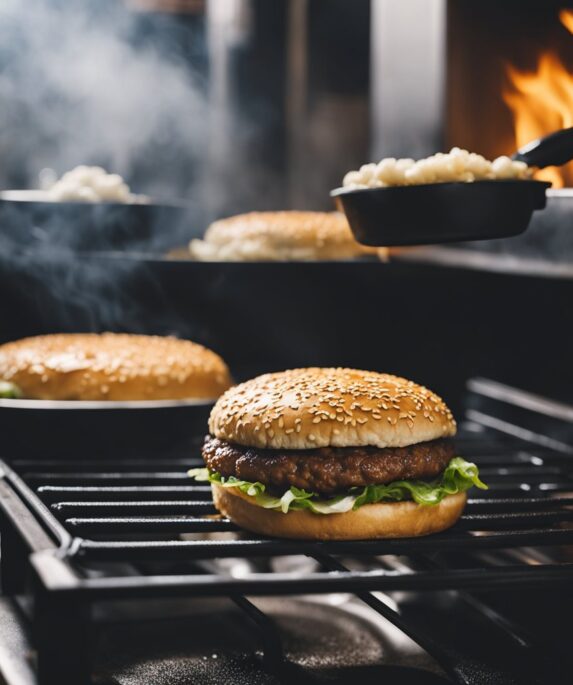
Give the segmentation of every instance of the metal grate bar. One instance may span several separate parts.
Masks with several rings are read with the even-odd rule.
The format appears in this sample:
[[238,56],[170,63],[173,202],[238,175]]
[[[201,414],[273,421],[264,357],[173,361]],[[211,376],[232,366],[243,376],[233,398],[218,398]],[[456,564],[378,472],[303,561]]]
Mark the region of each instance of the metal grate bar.
[[568,474],[564,473],[563,468],[558,466],[539,465],[511,466],[498,465],[494,467],[486,467],[480,466],[480,473],[483,478],[489,478],[497,480],[501,478],[514,477],[526,477],[528,481],[533,478],[538,479],[550,476],[558,477],[561,480],[569,481],[571,480]]
[[130,560],[135,561],[165,559],[180,559],[219,558],[236,556],[255,557],[281,556],[303,554],[311,556],[319,550],[336,555],[363,556],[373,556],[389,554],[413,554],[447,550],[477,550],[530,546],[546,546],[573,543],[573,530],[551,528],[537,530],[502,532],[492,532],[478,536],[467,533],[446,533],[415,539],[391,539],[371,541],[342,541],[322,543],[272,539],[201,540],[139,541],[102,541],[82,540],[77,549],[79,560]]
[[140,483],[152,483],[156,485],[167,485],[179,482],[188,483],[190,479],[185,471],[131,472],[119,472],[96,472],[36,473],[28,473],[21,477],[28,483],[34,485],[55,483],[73,485],[110,484],[136,485]]
[[63,499],[61,498],[88,501],[99,500],[103,498],[107,500],[124,500],[136,496],[138,500],[173,499],[180,499],[184,497],[190,497],[196,500],[203,499],[211,501],[211,486],[193,485],[183,486],[110,486],[104,487],[86,486],[42,486],[36,489],[38,494],[46,502],[53,502]]
[[[253,573],[241,578],[210,574],[200,575],[170,575],[124,576],[111,578],[99,577],[80,579],[75,588],[61,588],[65,594],[76,593],[80,596],[86,593],[93,599],[131,599],[149,596],[173,597],[182,595],[199,597],[208,596],[246,595],[255,596],[346,592],[379,591],[409,591],[482,589],[497,590],[519,586],[524,588],[546,583],[570,585],[573,569],[573,563],[560,565],[508,566],[487,569],[455,569],[423,571],[408,573],[376,569],[368,571],[299,573]],[[315,550],[315,554],[320,554],[322,550]]]
[[[172,517],[165,515],[160,517],[144,516],[105,517],[89,518],[69,518],[64,521],[73,531],[82,535],[108,533],[113,536],[119,533],[161,533],[170,532],[184,534],[207,530],[230,531],[238,530],[236,526],[226,519],[213,519],[188,516]],[[524,514],[488,514],[463,516],[451,532],[463,530],[478,532],[485,531],[505,531],[509,528],[513,529],[543,525],[553,525],[563,522],[573,521],[573,511],[554,511],[529,512]]]
[[505,530],[509,528],[521,527],[533,527],[545,524],[552,525],[573,521],[573,510],[559,510],[554,509],[547,511],[535,511],[523,513],[488,513],[473,515],[463,515],[455,528],[476,531]]
[[488,490],[480,494],[484,498],[497,497],[501,494],[508,496],[526,492],[546,492],[569,493],[573,492],[573,483],[566,481],[544,480],[541,482],[515,481],[508,481],[492,482],[491,479],[488,483]]
[[515,512],[524,510],[529,511],[544,509],[550,509],[561,506],[573,506],[573,497],[560,497],[556,498],[540,497],[528,497],[526,498],[492,498],[486,499],[472,498],[468,499],[465,512],[481,511],[500,511],[507,510],[511,512]]
[[129,458],[113,459],[84,459],[79,454],[77,459],[57,459],[27,460],[17,459],[11,462],[12,467],[19,472],[24,474],[28,473],[59,472],[65,472],[71,470],[78,472],[98,472],[102,470],[107,472],[126,471],[157,470],[176,469],[181,472],[193,467],[203,465],[203,461],[199,453],[180,458],[161,457],[161,459],[153,458],[147,458],[133,459]]
[[215,518],[189,517],[172,518],[164,517],[141,517],[137,518],[121,517],[113,518],[97,518],[89,519],[71,518],[65,520],[65,525],[77,534],[106,534],[112,536],[123,533],[133,534],[148,533],[155,533],[159,534],[168,533],[199,533],[221,531],[237,531],[238,527],[226,519]]
[[212,502],[206,501],[183,500],[157,501],[153,500],[141,501],[121,501],[65,502],[56,502],[51,505],[51,510],[59,516],[67,517],[72,515],[92,518],[94,514],[105,516],[116,515],[136,516],[141,515],[160,515],[169,516],[179,514],[214,514],[218,513]]

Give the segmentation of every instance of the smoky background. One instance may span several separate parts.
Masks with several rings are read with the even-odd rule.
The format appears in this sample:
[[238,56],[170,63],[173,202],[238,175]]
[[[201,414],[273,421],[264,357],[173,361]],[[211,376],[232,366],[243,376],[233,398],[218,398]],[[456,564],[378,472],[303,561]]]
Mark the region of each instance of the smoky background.
[[[199,200],[212,215],[252,208],[286,208],[294,201],[316,208],[331,207],[327,192],[338,184],[344,171],[366,159],[368,143],[369,3],[361,0],[351,9],[339,0],[302,2],[298,0],[213,0],[209,2],[149,3],[133,0],[86,0],[78,3],[61,0],[0,0],[0,183],[3,188],[37,188],[39,170],[48,166],[60,174],[78,164],[98,164],[125,177],[135,191],[163,199]],[[298,173],[311,161],[316,172],[303,180]]]
[[99,164],[126,177],[135,186],[142,185],[142,191],[160,197],[187,196],[196,182],[198,161],[208,155],[206,78],[207,74],[206,43],[203,29],[204,17],[189,15],[176,22],[172,16],[131,11],[124,3],[111,0],[96,2],[67,2],[59,0],[32,0],[26,3],[4,0],[0,5],[0,46],[1,52],[0,97],[2,101],[0,128],[1,179],[3,187],[27,188],[37,186],[37,175],[43,167],[52,167],[60,174],[78,164]]
[[[0,201],[0,296],[4,325],[0,327],[0,340],[59,330],[122,330],[151,333],[172,333],[209,342],[209,326],[202,305],[174,312],[173,285],[165,286],[162,262],[171,248],[184,247],[191,238],[200,236],[212,219],[244,211],[274,209],[333,209],[328,190],[336,186],[347,169],[362,162],[368,154],[369,0],[349,4],[338,0],[184,0],[180,2],[146,2],[142,0],[28,0],[0,0],[0,189],[38,188],[38,175],[43,168],[53,168],[58,175],[79,164],[96,164],[125,177],[133,192],[145,194],[168,208],[153,215],[129,243],[114,240],[115,213],[62,206],[42,217],[12,203]],[[208,291],[210,303],[222,279],[208,275],[197,286]],[[184,279],[177,285],[188,292]]]

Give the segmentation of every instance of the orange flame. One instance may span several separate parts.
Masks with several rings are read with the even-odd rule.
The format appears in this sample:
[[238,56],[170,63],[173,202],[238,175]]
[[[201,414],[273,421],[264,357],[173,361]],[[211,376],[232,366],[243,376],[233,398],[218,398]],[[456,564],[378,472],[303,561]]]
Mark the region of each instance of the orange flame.
[[[560,58],[555,52],[548,51],[540,55],[536,72],[523,72],[508,63],[506,68],[511,87],[503,91],[503,99],[512,111],[514,121],[515,143],[519,147],[537,138],[559,129],[573,126],[573,76],[568,71]],[[536,172],[536,178],[552,182],[554,187],[560,188],[566,185],[573,185],[573,162],[562,167],[551,167]],[[559,12],[559,20],[573,34],[573,11],[564,9]]]
[[573,10],[567,9],[562,9],[559,13],[559,19],[564,27],[571,33],[573,34]]

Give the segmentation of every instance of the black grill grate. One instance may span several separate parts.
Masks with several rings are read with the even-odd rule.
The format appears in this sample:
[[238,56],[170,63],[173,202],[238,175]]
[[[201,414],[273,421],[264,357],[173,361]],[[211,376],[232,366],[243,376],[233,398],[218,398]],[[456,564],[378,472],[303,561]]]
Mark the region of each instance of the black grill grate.
[[[501,455],[498,444],[483,439],[465,440],[460,452],[480,464],[482,476],[491,487],[488,491],[472,491],[464,516],[452,530],[424,538],[371,541],[311,542],[265,539],[239,531],[233,523],[216,515],[207,486],[192,484],[186,476],[186,469],[201,463],[198,456],[166,462],[149,460],[127,461],[113,472],[109,463],[87,463],[17,461],[12,465],[19,477],[6,466],[7,480],[17,493],[28,502],[39,499],[41,522],[50,519],[61,540],[69,537],[67,550],[57,559],[87,569],[92,561],[149,561],[194,560],[222,557],[267,557],[298,554],[360,556],[428,554],[448,550],[476,553],[490,549],[573,543],[573,483],[570,457],[544,450],[524,451],[522,443],[506,443]],[[360,575],[352,572],[318,573],[311,577],[279,578],[275,575],[255,574],[247,579],[233,580],[214,573],[162,580],[171,593],[176,586],[189,592],[221,594],[248,589],[252,593],[299,591],[305,582],[312,591],[338,589],[426,589],[489,586],[511,582],[535,583],[570,578],[573,568],[570,564],[491,568],[477,563],[474,571],[418,573],[409,575],[378,572]],[[114,593],[114,577],[110,576],[93,581],[88,577],[81,580],[84,590]],[[151,589],[148,577],[130,578],[130,589],[145,594]],[[232,533],[227,539],[204,539],[204,533]],[[124,592],[124,579],[119,584]]]
[[[301,554],[313,556],[318,553],[351,556],[430,553],[455,549],[471,553],[491,549],[528,546],[546,546],[573,542],[573,483],[570,457],[545,450],[525,450],[522,441],[505,442],[502,453],[498,442],[477,438],[462,440],[460,452],[479,463],[483,479],[491,486],[489,491],[472,491],[464,516],[454,528],[441,534],[414,540],[396,540],[318,543],[266,539],[240,532],[233,523],[215,516],[208,486],[191,484],[185,473],[187,468],[202,464],[197,456],[168,462],[139,460],[122,462],[121,469],[111,470],[113,464],[86,462],[80,466],[66,462],[17,462],[13,465],[22,475],[22,488],[32,488],[68,534],[78,539],[66,558],[86,566],[93,561],[160,561],[237,556],[250,557]],[[568,579],[571,569],[567,563],[552,568],[537,564],[532,567],[485,568],[478,564],[475,573],[457,576],[451,571],[405,577],[400,574],[373,574],[360,578],[352,573],[322,574],[326,591],[329,583],[341,589],[354,590],[358,587],[396,589],[414,585],[420,589],[455,587],[461,582],[474,586],[520,581],[528,583],[543,582],[549,577]],[[227,593],[240,583],[207,573],[200,581],[195,575],[186,580],[178,577],[178,585],[198,588],[204,593],[203,583],[207,583],[212,593]],[[286,591],[290,586],[287,580],[274,576],[248,578],[252,592]],[[215,532],[234,533],[229,539],[202,539],[204,534]],[[113,590],[113,579],[98,579],[97,591]],[[304,579],[298,577],[292,580],[292,591],[297,591]],[[308,579],[313,589],[322,581],[318,578]]]
[[[555,560],[555,547],[573,543],[573,460],[569,454],[528,444],[517,438],[494,438],[479,429],[461,437],[458,452],[479,464],[482,476],[491,488],[487,491],[472,491],[464,516],[454,528],[441,534],[415,539],[320,543],[266,539],[238,531],[232,523],[216,516],[208,487],[190,482],[185,470],[201,463],[198,454],[179,459],[127,459],[119,463],[105,461],[19,460],[3,465],[0,493],[2,509],[2,582],[5,595],[22,593],[29,561],[33,572],[40,683],[88,683],[86,608],[98,600],[184,596],[230,596],[262,627],[266,665],[274,661],[276,671],[284,660],[277,636],[268,633],[267,620],[243,596],[343,592],[352,592],[408,634],[436,658],[455,683],[513,682],[494,678],[486,663],[472,665],[412,626],[371,592],[456,590],[461,594],[467,591],[559,586],[573,580],[573,563]],[[313,571],[274,572],[272,559],[291,555],[306,555],[317,562]],[[239,557],[248,562],[250,571],[237,577],[208,560]],[[508,628],[508,622],[480,605],[480,610],[521,644],[525,639]],[[535,559],[522,552],[525,547],[542,551]],[[392,561],[399,554],[408,562],[397,569]],[[70,649],[78,656],[69,660]]]

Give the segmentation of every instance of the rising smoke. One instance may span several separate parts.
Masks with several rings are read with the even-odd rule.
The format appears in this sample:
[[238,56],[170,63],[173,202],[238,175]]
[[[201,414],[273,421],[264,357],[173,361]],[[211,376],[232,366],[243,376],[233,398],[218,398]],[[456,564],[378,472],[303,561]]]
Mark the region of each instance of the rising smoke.
[[[37,185],[37,175],[43,167],[50,167],[61,173],[78,164],[97,163],[143,186],[135,189],[159,197],[188,197],[194,181],[189,172],[194,160],[205,158],[207,139],[207,105],[200,74],[190,66],[189,50],[204,51],[201,35],[182,30],[169,15],[159,17],[131,11],[119,0],[76,1],[62,0],[0,0],[0,178],[5,188],[9,180],[24,188]],[[188,45],[195,37],[199,47]]]
[[[206,50],[204,32],[192,30],[187,22],[177,23],[173,17],[135,12],[118,0],[0,0],[0,188],[37,188],[39,171],[48,166],[60,174],[78,164],[98,164],[125,177],[135,191],[159,198],[179,198],[187,203],[189,213],[180,221],[155,225],[139,249],[150,253],[168,244],[182,244],[203,226],[199,217],[197,225],[190,225],[198,197],[203,195],[201,166],[208,154],[209,103],[205,87]],[[189,321],[182,331],[167,302],[161,302],[161,283],[136,260],[83,258],[77,255],[82,222],[56,213],[38,227],[37,219],[0,202],[0,295],[4,301],[1,339],[50,330],[122,330],[188,334],[194,330]],[[148,295],[158,301],[153,321],[138,289],[143,283]],[[16,319],[21,324],[10,330]]]

